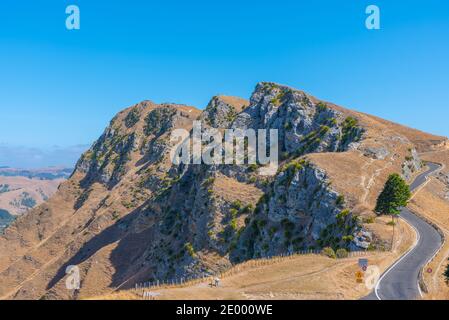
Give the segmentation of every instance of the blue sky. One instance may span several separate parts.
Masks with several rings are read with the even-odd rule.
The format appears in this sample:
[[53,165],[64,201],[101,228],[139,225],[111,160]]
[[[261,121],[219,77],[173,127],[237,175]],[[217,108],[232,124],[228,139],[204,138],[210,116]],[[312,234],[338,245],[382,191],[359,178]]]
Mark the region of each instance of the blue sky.
[[[248,98],[258,81],[274,81],[304,90],[320,98],[437,134],[449,136],[449,4],[448,0],[368,1],[361,0],[271,1],[209,1],[104,1],[86,0],[56,1],[27,1],[3,0],[0,12],[0,144],[0,151],[16,147],[22,150],[44,150],[49,154],[54,150],[70,150],[70,157],[44,160],[34,166],[74,163],[73,146],[88,145],[98,137],[115,113],[128,106],[145,99],[161,102],[177,102],[204,108],[211,96],[220,93]],[[81,12],[81,30],[70,31],[65,28],[65,7],[70,4],[78,5]],[[365,8],[370,4],[378,5],[381,11],[381,30],[366,30],[365,25]],[[3,154],[0,165],[32,166],[34,162]]]

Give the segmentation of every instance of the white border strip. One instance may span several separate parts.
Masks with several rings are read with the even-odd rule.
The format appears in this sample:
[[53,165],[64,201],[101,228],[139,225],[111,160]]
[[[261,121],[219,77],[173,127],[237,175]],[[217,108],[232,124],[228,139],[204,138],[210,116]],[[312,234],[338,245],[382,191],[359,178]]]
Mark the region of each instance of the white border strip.
[[[399,263],[411,253],[417,246],[419,242],[421,237],[418,231],[414,226],[404,219],[404,218],[400,217],[400,219],[404,220],[405,222],[413,228],[417,236],[417,237],[414,244],[412,248],[411,248],[405,253],[392,265],[383,273],[381,277],[377,282],[374,291],[376,296],[378,300],[382,300],[378,293],[379,288],[381,282],[386,275]],[[421,291],[418,284],[418,289],[420,293],[421,297],[422,295]]]

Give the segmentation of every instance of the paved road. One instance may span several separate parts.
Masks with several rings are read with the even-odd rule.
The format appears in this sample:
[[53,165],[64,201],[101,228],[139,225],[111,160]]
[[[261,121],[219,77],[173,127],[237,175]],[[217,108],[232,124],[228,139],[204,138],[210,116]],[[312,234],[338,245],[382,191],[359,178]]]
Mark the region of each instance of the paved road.
[[[404,207],[401,211],[401,216],[416,229],[418,236],[418,240],[416,246],[402,257],[394,264],[382,274],[374,291],[369,295],[364,298],[364,300],[410,300],[420,298],[421,294],[418,283],[418,279],[419,273],[423,266],[431,259],[442,243],[441,235],[430,225]],[[410,186],[411,190],[414,190],[423,184],[426,180],[428,175],[440,168],[438,164],[428,163],[429,170],[419,175]]]

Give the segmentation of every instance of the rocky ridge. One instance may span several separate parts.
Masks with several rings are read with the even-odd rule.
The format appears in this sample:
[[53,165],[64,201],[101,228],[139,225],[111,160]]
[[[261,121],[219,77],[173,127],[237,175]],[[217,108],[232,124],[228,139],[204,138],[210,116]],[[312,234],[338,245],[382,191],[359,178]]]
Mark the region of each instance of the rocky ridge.
[[[52,299],[85,297],[103,293],[112,288],[133,286],[136,282],[205,275],[228,268],[230,264],[264,255],[274,255],[304,249],[326,247],[355,249],[354,234],[364,230],[363,211],[373,207],[372,198],[385,180],[384,174],[403,167],[407,177],[421,165],[414,150],[413,135],[403,128],[399,134],[391,125],[387,135],[386,124],[368,116],[321,101],[301,91],[273,83],[259,83],[248,102],[242,99],[222,96],[214,97],[203,112],[184,105],[165,104],[159,105],[146,101],[120,112],[111,122],[102,135],[80,159],[72,176],[49,201],[15,222],[0,239],[0,252],[4,252],[0,265],[0,296],[11,298],[43,298]],[[199,165],[191,164],[173,165],[170,159],[170,132],[176,128],[190,129],[196,119],[205,121],[203,132],[211,128],[278,129],[281,165],[273,177],[259,175],[260,165]],[[83,284],[80,291],[67,291],[64,286],[65,268],[70,265],[79,265]],[[359,170],[373,174],[365,180],[370,187],[353,184],[351,179],[339,179],[343,166],[349,166],[354,174]],[[432,141],[442,141],[432,135]],[[366,201],[361,201],[365,192]]]

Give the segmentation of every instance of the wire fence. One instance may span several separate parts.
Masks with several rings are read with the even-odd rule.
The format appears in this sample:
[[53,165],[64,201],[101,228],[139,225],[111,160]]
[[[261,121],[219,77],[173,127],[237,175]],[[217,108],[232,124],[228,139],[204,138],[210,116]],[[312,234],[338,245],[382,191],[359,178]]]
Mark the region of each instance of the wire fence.
[[[136,283],[133,289],[135,293],[139,294],[145,299],[150,299],[154,298],[154,293],[148,292],[148,289],[181,287],[193,285],[201,283],[209,283],[210,286],[214,286],[214,282],[216,278],[221,279],[241,272],[248,269],[261,266],[266,266],[304,255],[323,255],[322,250],[303,250],[296,252],[288,253],[277,255],[269,255],[246,261],[242,263],[235,264],[231,264],[231,267],[224,271],[210,273],[201,275],[177,277],[172,279],[166,279],[150,281],[146,282]],[[349,251],[346,256],[338,259],[343,259],[366,256],[366,255],[374,253],[373,251]]]

